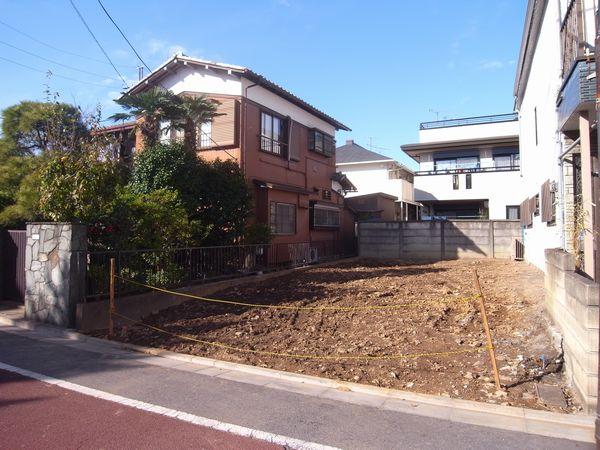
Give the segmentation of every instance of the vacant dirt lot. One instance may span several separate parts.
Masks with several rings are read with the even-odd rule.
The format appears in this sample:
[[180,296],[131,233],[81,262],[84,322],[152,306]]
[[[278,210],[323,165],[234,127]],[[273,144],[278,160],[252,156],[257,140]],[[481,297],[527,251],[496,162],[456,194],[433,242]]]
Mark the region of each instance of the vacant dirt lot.
[[[261,282],[219,292],[210,297],[251,303],[306,306],[347,306],[416,304],[398,309],[359,311],[308,311],[263,309],[214,304],[193,300],[146,318],[146,323],[177,333],[246,349],[284,353],[339,356],[340,360],[315,360],[244,353],[191,342],[137,326],[122,329],[120,337],[124,341],[225,360],[384,387],[511,405],[520,405],[534,408],[573,411],[577,409],[559,374],[544,375],[543,383],[560,386],[567,402],[562,408],[539,401],[536,383],[531,379],[560,369],[560,356],[552,343],[543,309],[543,274],[536,269],[523,263],[497,260],[461,260],[418,265],[376,261],[347,262],[328,267],[317,267]],[[479,273],[497,351],[502,383],[509,386],[507,393],[495,389],[485,342],[485,336],[476,299],[460,300],[475,295],[474,274],[475,267]],[[479,348],[482,352],[388,360],[344,360],[346,356],[408,354],[452,351]]]

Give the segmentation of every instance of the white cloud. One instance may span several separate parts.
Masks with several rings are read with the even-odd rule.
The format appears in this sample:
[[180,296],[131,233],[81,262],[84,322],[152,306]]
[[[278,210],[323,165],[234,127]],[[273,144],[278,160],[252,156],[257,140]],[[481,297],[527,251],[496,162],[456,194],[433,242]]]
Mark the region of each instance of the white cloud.
[[499,70],[504,68],[506,64],[502,61],[498,60],[487,60],[489,61],[484,61],[480,63],[479,68],[482,70]]
[[187,53],[187,49],[183,45],[170,43],[164,40],[153,38],[147,41],[147,52],[152,56],[158,56],[162,58],[167,58],[171,56],[176,53]]

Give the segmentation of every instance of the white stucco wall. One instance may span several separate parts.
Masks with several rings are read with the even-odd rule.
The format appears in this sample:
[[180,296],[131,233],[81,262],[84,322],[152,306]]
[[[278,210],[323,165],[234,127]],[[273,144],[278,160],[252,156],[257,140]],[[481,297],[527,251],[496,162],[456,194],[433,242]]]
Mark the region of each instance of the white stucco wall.
[[514,136],[518,135],[519,130],[518,121],[514,121],[473,125],[459,126],[422,130],[419,131],[419,139],[420,143],[426,143],[450,141],[496,137]]
[[226,95],[241,96],[242,83],[239,76],[233,74],[228,76],[227,72],[186,66],[180,67],[177,71],[166,77],[160,82],[163,87],[177,94],[187,91]]
[[[548,179],[558,181],[559,177],[558,157],[560,153],[560,144],[557,133],[556,97],[561,85],[561,58],[559,0],[550,0],[545,14],[532,64],[529,80],[519,110],[521,163],[523,178],[523,190],[519,203],[525,199],[533,196],[540,192],[542,184]],[[562,211],[559,200],[556,225],[550,226],[541,222],[540,217],[534,217],[533,226],[524,230],[524,241],[526,249],[526,259],[545,271],[544,249],[563,247],[562,224]],[[537,144],[536,141],[536,114],[537,116]]]
[[453,174],[435,175],[423,175],[415,177],[415,200],[419,202],[437,200],[489,200],[489,218],[493,220],[506,220],[506,205],[518,205],[522,202],[521,174],[517,171],[508,171],[506,172],[480,172],[472,173],[472,189],[466,189],[466,174],[459,174],[459,190],[453,190]]
[[245,89],[254,83],[236,74],[228,75],[226,71],[206,69],[200,67],[182,66],[161,80],[161,85],[177,94],[184,92],[197,92],[210,94],[243,96],[247,93],[248,98],[284,116],[289,116],[294,120],[311,128],[316,128],[335,137],[335,128],[331,125],[283,98],[260,86],[255,86]]
[[345,174],[357,189],[357,192],[346,194],[350,197],[380,192],[391,195],[396,196],[399,200],[412,202],[414,199],[413,185],[406,180],[398,179],[389,179],[388,171],[397,167],[394,162],[373,162],[375,163],[353,164],[347,164],[337,165],[337,170]]
[[260,86],[256,86],[250,87],[253,83],[245,78],[242,78],[242,86],[243,96],[247,94],[247,98],[275,111],[284,116],[289,116],[294,120],[310,128],[316,128],[324,132],[333,136],[335,135],[335,128],[331,125],[281,97]]

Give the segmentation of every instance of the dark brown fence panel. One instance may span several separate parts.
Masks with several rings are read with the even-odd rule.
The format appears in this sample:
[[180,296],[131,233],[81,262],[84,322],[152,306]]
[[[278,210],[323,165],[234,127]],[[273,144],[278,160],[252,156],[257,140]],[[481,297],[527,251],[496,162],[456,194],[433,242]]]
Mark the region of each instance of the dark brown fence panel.
[[248,276],[253,274],[312,264],[356,255],[357,249],[356,241],[322,241],[287,243],[228,246],[112,251],[81,253],[87,264],[86,277],[86,302],[105,299],[108,293],[109,281],[109,260],[115,258],[117,274],[121,277],[116,281],[117,290],[120,294],[141,292],[148,290],[143,285],[165,288],[181,287],[218,280]]
[[25,293],[25,261],[26,231],[22,230],[10,230],[8,231],[3,231],[0,241],[0,256],[1,260],[0,265],[1,269],[0,296],[2,300],[20,301],[24,301]]

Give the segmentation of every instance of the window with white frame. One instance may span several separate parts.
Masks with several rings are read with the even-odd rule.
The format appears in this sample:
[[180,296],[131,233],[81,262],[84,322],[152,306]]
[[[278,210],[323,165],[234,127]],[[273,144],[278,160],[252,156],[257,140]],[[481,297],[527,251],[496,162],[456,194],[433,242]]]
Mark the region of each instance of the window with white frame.
[[263,151],[275,154],[281,156],[285,156],[285,146],[287,143],[286,131],[287,121],[277,116],[266,112],[261,112],[261,136],[260,149]]
[[296,205],[294,204],[278,202],[270,202],[270,227],[273,234],[278,235],[291,235],[296,233]]
[[213,146],[212,135],[212,123],[213,122],[209,121],[204,123],[197,127],[197,136],[198,146],[202,149],[209,148]]

